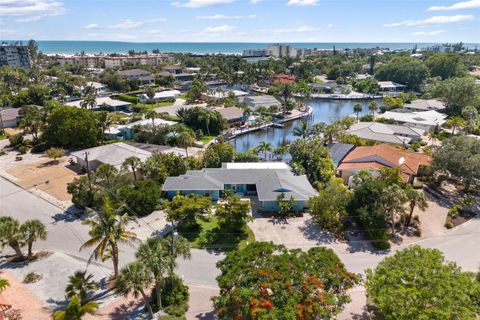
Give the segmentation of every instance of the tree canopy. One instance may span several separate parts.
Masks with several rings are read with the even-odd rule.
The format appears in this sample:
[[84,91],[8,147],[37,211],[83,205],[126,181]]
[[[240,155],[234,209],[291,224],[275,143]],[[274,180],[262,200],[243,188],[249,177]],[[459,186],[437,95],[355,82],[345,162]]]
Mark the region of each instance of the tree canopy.
[[392,81],[406,85],[408,89],[415,90],[419,90],[421,84],[428,76],[428,69],[417,60],[409,57],[394,57],[385,64],[378,66],[375,75],[376,79],[383,81]]

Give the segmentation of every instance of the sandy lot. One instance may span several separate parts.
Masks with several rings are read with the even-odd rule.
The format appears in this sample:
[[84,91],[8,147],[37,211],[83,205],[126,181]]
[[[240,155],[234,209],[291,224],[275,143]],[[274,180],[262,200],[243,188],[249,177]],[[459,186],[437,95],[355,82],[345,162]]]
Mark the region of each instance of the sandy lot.
[[72,182],[77,175],[77,173],[67,167],[69,157],[64,157],[60,159],[58,164],[54,163],[51,159],[40,157],[37,162],[23,164],[21,163],[17,166],[6,170],[7,173],[17,178],[17,182],[23,187],[27,189],[35,188],[43,191],[49,194],[55,198],[62,201],[67,201],[71,200],[71,196],[67,192],[66,188],[68,183]]

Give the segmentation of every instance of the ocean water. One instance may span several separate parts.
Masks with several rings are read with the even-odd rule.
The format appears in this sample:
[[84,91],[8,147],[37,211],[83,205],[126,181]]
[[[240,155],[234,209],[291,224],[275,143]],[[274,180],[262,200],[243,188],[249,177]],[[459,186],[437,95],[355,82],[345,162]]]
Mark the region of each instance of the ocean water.
[[[211,53],[226,53],[241,54],[244,49],[262,49],[267,47],[270,43],[222,42],[218,42],[214,43],[210,42],[146,42],[148,43],[132,42],[100,41],[47,41],[39,40],[38,43],[40,51],[46,54],[52,54],[56,53],[67,54],[71,54],[83,52],[88,53],[126,53],[130,50],[150,52],[155,49],[159,49],[163,53],[175,52],[180,53],[196,53],[200,54]],[[408,49],[413,48],[416,44],[418,48],[425,48],[434,45],[434,43],[288,43],[295,47],[300,48],[306,48],[331,49],[335,46],[336,49],[371,48],[376,47],[394,49]],[[469,48],[474,49],[477,44],[465,44]]]

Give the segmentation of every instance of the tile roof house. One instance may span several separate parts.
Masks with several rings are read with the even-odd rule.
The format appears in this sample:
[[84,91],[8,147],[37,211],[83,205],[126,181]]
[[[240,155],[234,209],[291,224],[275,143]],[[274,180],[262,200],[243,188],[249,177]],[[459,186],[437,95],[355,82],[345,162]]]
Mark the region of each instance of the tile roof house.
[[295,83],[296,79],[296,77],[292,75],[284,74],[277,74],[273,76],[273,84],[291,84]]
[[403,181],[407,183],[412,183],[414,178],[418,173],[421,165],[425,166],[429,165],[431,161],[431,157],[425,154],[415,153],[399,149],[395,147],[386,144],[362,147],[357,147],[349,153],[345,157],[337,168],[337,171],[346,184],[350,184],[352,176],[361,170],[367,170],[376,175],[380,169],[387,167],[391,168],[396,167],[400,168]]
[[404,108],[417,111],[439,110],[443,110],[446,108],[445,103],[439,100],[433,99],[418,99],[405,104]]
[[251,96],[246,96],[238,102],[245,103],[253,110],[255,110],[260,107],[264,107],[267,108],[271,106],[275,106],[280,108],[282,104],[279,100],[274,97],[270,95],[249,95]]
[[215,110],[220,113],[221,116],[226,120],[229,125],[234,125],[245,120],[246,118],[244,114],[244,110],[240,108],[236,107],[225,107],[221,108],[216,108]]
[[335,167],[339,167],[338,166],[342,160],[346,157],[351,150],[355,148],[355,145],[351,144],[339,143],[331,143],[333,144],[328,144],[327,146],[330,150],[330,155],[335,166]]
[[406,145],[420,139],[426,130],[406,126],[386,124],[375,122],[360,122],[353,125],[346,131],[349,135],[350,134],[366,140],[370,140],[380,142],[394,144]]
[[118,71],[118,74],[125,77],[129,80],[137,79],[138,80],[143,84],[148,84],[153,83],[155,79],[150,72],[142,69],[128,69],[130,70],[126,70]]
[[309,198],[317,194],[316,190],[311,186],[305,175],[299,176],[295,175],[287,164],[280,162],[266,162],[262,163],[223,163],[221,168],[205,168],[201,170],[189,170],[186,174],[176,177],[168,177],[163,187],[163,191],[166,192],[167,197],[172,198],[179,192],[183,194],[196,194],[212,197],[212,201],[217,201],[225,189],[230,189],[239,194],[257,197],[263,211],[278,211],[279,207],[277,197],[283,193],[286,199],[293,197],[296,201],[294,208],[295,211],[301,211],[308,207],[308,202]]

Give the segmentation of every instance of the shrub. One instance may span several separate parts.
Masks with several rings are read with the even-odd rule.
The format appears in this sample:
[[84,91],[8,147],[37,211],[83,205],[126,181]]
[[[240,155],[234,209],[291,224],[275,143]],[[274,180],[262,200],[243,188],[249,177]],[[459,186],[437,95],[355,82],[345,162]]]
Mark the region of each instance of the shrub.
[[182,279],[175,275],[171,276],[166,279],[164,288],[161,293],[162,301],[164,307],[164,311],[169,314],[175,316],[183,316],[188,309],[189,292],[188,287],[184,285]]
[[460,204],[455,204],[448,212],[448,216],[452,218],[455,218],[460,212],[460,211],[462,208]]
[[12,135],[8,138],[9,140],[11,148],[12,147],[16,147],[23,143],[24,139],[22,135],[20,134],[14,134],[16,135]]
[[374,119],[373,115],[365,115],[359,118],[361,119],[358,119],[362,122],[370,122],[374,121]]
[[43,277],[42,275],[34,272],[30,272],[32,273],[28,273],[24,278],[23,282],[26,283],[34,283],[40,281]]
[[133,103],[138,103],[138,97],[133,96],[125,94],[119,94],[117,97],[117,99],[128,102]]
[[387,240],[376,240],[372,242],[372,245],[377,249],[381,250],[385,250],[390,249],[391,245],[389,241]]
[[422,233],[421,229],[420,228],[416,228],[418,229],[415,229],[414,234],[415,236],[420,237],[421,237]]
[[19,147],[18,150],[21,154],[26,154],[28,150],[28,147],[24,145],[23,145]]
[[453,223],[449,220],[447,220],[444,225],[445,227],[445,228],[449,229],[453,228]]

